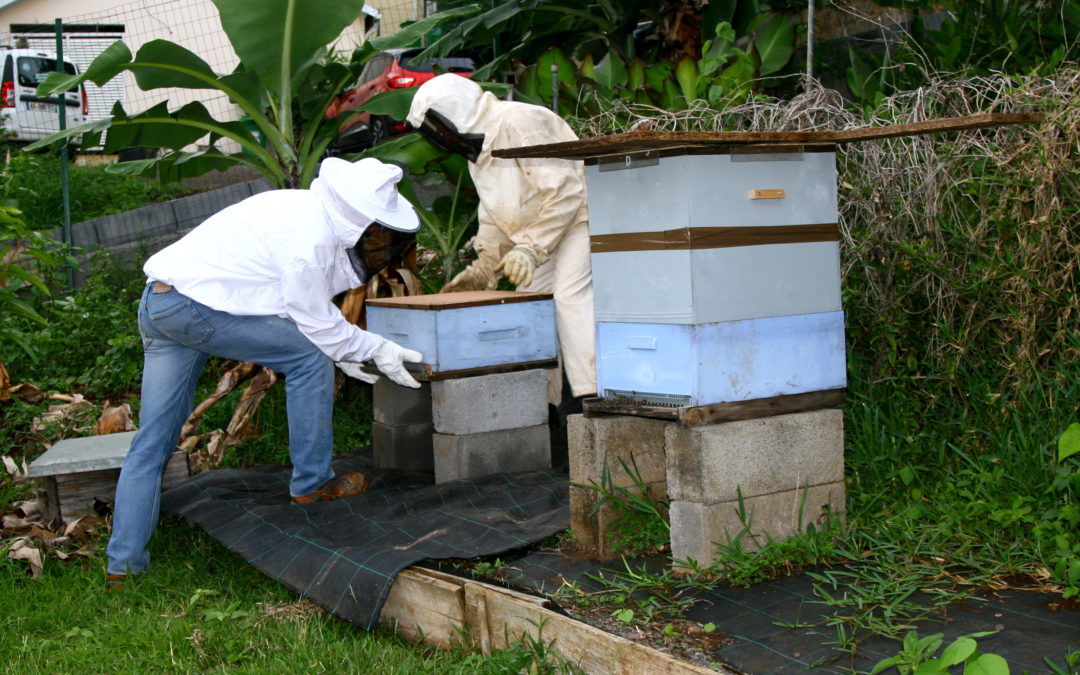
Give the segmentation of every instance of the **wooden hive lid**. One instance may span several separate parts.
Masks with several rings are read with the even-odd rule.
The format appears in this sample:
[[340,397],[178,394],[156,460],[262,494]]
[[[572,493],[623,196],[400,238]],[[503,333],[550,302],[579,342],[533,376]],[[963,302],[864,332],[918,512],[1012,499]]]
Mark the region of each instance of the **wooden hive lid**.
[[505,291],[469,291],[465,292],[407,296],[392,298],[378,298],[365,301],[369,306],[426,310],[442,310],[468,307],[548,300],[553,299],[553,295],[549,293]]

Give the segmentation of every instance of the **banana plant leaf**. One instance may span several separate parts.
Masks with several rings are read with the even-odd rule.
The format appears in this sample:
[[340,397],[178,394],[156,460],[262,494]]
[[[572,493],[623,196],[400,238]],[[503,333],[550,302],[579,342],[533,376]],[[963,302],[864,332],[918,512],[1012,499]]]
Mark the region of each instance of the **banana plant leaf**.
[[279,101],[293,93],[300,74],[309,67],[325,46],[337,38],[345,28],[357,19],[364,5],[364,0],[213,0],[218,10],[222,26],[245,69],[254,72],[264,87]]
[[[474,15],[483,10],[480,5],[473,4],[436,13],[415,22],[389,35],[372,38],[369,42],[375,49],[382,50],[409,47],[421,41],[435,28],[446,21]],[[434,45],[417,55],[417,59],[423,59],[446,55],[433,50]]]
[[777,72],[789,62],[794,51],[795,35],[795,24],[789,17],[779,14],[772,14],[760,24],[756,31],[754,45],[761,59],[760,76],[767,76]]
[[223,171],[238,164],[252,164],[242,155],[225,155],[214,149],[204,151],[171,153],[163,158],[139,160],[118,163],[107,167],[106,172],[117,174],[134,175],[150,178],[157,178],[163,182],[173,182],[203,175],[212,171]]

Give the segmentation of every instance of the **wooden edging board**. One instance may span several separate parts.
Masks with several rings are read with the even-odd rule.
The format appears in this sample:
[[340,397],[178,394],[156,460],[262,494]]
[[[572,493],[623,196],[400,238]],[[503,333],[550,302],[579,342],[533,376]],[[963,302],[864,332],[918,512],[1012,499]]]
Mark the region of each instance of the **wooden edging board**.
[[400,636],[412,640],[420,640],[444,648],[463,643],[475,645],[485,654],[505,648],[526,635],[543,643],[545,647],[590,674],[617,673],[624,675],[703,675],[707,673],[733,673],[727,669],[711,670],[675,658],[658,650],[606,632],[553,611],[548,600],[488,584],[418,567],[410,567],[399,573],[383,607],[379,622],[393,625]]

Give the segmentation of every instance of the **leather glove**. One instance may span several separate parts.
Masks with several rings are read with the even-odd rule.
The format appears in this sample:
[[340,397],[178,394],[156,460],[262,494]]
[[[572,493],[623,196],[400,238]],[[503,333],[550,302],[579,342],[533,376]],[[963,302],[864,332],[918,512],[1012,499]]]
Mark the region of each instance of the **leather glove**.
[[443,293],[485,290],[494,285],[497,277],[477,260],[457,275],[438,292]]
[[343,362],[338,362],[334,364],[345,374],[368,384],[374,384],[379,378],[379,374],[369,373],[364,371],[361,364],[357,363]]
[[516,245],[505,255],[495,271],[501,271],[511,283],[518,287],[525,286],[531,283],[538,260],[538,256],[528,245]]
[[373,359],[376,366],[384,375],[397,384],[416,389],[422,386],[408,373],[403,362],[421,362],[422,354],[414,350],[405,348],[387,339],[373,354]]

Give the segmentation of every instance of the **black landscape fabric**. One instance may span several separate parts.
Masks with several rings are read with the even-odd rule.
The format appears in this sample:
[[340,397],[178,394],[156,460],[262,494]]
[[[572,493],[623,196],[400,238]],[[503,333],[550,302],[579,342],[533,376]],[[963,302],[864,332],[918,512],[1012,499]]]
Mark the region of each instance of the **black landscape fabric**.
[[334,462],[335,472],[365,471],[373,477],[372,488],[366,493],[329,502],[300,505],[289,503],[288,491],[289,467],[278,466],[217,470],[202,473],[162,495],[162,513],[181,516],[201,528],[260,571],[336,615],[367,629],[374,628],[397,572],[426,558],[469,558],[496,555],[536,543],[569,527],[568,484],[565,475],[543,472],[492,475],[480,479],[433,485],[431,474],[369,469],[369,460],[360,456],[340,458]]

